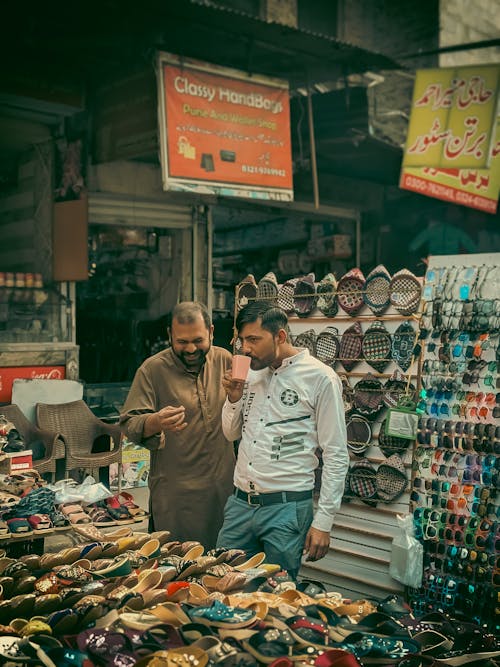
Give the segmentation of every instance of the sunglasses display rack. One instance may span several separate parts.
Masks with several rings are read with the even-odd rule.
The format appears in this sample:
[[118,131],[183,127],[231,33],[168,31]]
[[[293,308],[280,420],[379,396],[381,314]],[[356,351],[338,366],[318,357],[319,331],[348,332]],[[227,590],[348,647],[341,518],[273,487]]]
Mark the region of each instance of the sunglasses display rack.
[[[350,459],[350,471],[342,504],[333,527],[330,554],[317,563],[305,564],[311,575],[350,593],[379,596],[402,591],[402,585],[389,576],[391,544],[397,530],[397,514],[408,514],[412,455],[415,441],[384,435],[384,427],[388,407],[395,407],[399,396],[408,394],[415,397],[419,388],[420,348],[417,343],[420,312],[421,280],[404,270],[395,274],[394,291],[390,291],[391,277],[382,266],[371,272],[381,284],[369,286],[359,269],[353,269],[338,281],[330,273],[318,282],[312,274],[297,278],[293,277],[279,285],[273,279],[273,274],[266,274],[257,284],[250,275],[240,283],[235,292],[235,317],[239,307],[252,300],[271,300],[288,312],[290,333],[296,346],[308,348],[313,355],[334,368],[342,380]],[[376,301],[378,305],[372,310],[368,304]],[[317,477],[319,490],[320,468]]]
[[500,631],[500,379],[498,371],[500,360],[500,254],[431,256],[423,287],[423,310],[420,335],[423,350],[421,381],[418,409],[421,413],[412,468],[412,486],[410,498],[416,536],[424,545],[424,570],[422,588],[409,591],[410,604],[416,613],[439,611],[475,621],[497,635]]

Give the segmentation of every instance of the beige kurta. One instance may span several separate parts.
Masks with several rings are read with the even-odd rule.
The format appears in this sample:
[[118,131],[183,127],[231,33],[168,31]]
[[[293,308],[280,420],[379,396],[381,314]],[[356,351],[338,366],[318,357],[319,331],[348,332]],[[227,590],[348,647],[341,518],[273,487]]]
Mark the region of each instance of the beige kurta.
[[[221,410],[226,396],[221,381],[224,373],[231,365],[231,354],[226,350],[212,346],[199,374],[189,372],[170,348],[147,359],[137,371],[120,418],[121,428],[130,440],[151,450],[151,462],[149,482],[151,507],[155,530],[170,530],[174,540],[198,540],[207,548],[213,548],[223,519],[224,504],[232,489],[235,458],[233,445],[224,438],[221,425]],[[179,433],[165,432],[165,447],[159,449],[160,436],[143,439],[143,427],[147,415],[164,407],[185,405],[187,427]]]

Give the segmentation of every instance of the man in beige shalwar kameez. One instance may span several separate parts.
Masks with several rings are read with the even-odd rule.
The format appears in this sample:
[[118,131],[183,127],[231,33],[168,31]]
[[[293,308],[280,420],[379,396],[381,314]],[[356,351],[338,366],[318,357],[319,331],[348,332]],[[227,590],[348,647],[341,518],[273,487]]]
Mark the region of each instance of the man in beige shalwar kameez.
[[217,535],[222,524],[224,504],[232,491],[232,481],[235,458],[232,444],[227,441],[222,433],[221,411],[226,396],[221,381],[225,371],[231,367],[231,355],[227,350],[211,345],[213,329],[208,312],[204,305],[194,302],[184,302],[176,306],[173,312],[170,335],[172,347],[147,359],[137,371],[120,418],[120,424],[128,439],[151,450],[150,474],[149,478],[150,502],[154,530],[170,530],[175,541],[199,540],[207,549],[215,546]]

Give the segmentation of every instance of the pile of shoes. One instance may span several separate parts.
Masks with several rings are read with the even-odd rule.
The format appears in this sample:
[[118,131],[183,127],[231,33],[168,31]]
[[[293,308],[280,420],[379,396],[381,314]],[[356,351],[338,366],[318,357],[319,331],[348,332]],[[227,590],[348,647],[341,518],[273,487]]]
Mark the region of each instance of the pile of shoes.
[[[43,537],[55,531],[61,531],[81,525],[95,525],[99,527],[110,527],[138,523],[147,518],[148,513],[136,504],[131,493],[125,492],[113,495],[105,485],[92,483],[94,478],[87,478],[92,482],[79,484],[73,479],[62,480],[53,485],[49,485],[36,470],[27,469],[15,474],[0,474],[0,539],[36,537]],[[93,498],[102,498],[90,503]]]
[[495,665],[491,660],[500,655],[499,641],[482,626],[435,612],[415,619],[408,604],[395,594],[381,600],[345,599],[340,592],[329,591],[321,582],[310,580],[294,581],[276,565],[265,562],[263,553],[250,556],[238,548],[206,551],[199,542],[173,542],[168,531],[133,535],[127,526],[107,535],[93,526],[78,526],[82,535],[88,530],[92,540],[54,554],[28,555],[15,559],[0,556],[0,584],[3,588],[3,599],[0,603],[0,661],[50,666],[61,665],[205,667],[222,663],[227,667],[239,667],[312,665],[316,667],[363,667],[370,664],[399,665]]
[[6,418],[4,414],[0,414],[0,447],[1,453],[13,453],[23,451],[27,448],[22,436],[13,423]]

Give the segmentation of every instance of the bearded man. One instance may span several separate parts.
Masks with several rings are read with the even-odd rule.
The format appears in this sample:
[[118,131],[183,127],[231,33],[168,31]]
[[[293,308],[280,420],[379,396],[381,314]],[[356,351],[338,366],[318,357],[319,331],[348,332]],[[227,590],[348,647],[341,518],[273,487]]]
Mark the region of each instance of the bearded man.
[[214,327],[206,307],[198,302],[181,302],[173,309],[170,333],[171,347],[147,359],[137,371],[120,417],[120,425],[129,440],[151,451],[149,482],[150,496],[151,530],[170,530],[172,540],[186,541],[197,540],[208,549],[215,547],[217,535],[222,524],[224,504],[232,491],[232,479],[235,460],[234,449],[222,432],[221,413],[226,396],[221,380],[231,365],[231,355],[227,350],[212,345]]

